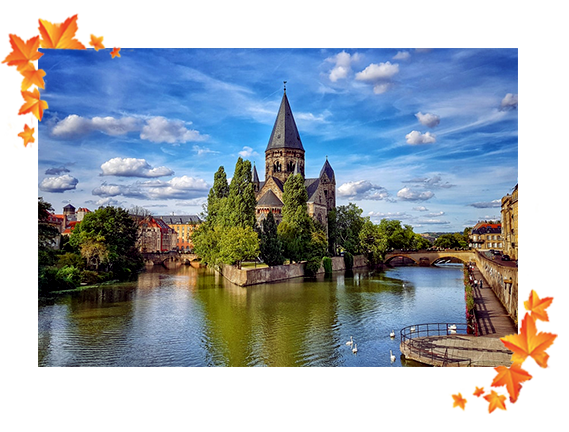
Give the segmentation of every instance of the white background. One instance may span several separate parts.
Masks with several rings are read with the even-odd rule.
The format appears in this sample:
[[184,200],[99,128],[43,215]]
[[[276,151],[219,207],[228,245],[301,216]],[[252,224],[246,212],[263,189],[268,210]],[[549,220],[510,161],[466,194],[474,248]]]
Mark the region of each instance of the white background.
[[[460,47],[519,48],[519,77],[520,293],[520,317],[531,288],[541,297],[554,296],[549,323],[538,323],[538,330],[559,334],[550,350],[549,368],[541,369],[529,358],[523,365],[534,377],[524,384],[517,403],[488,415],[487,402],[472,395],[476,385],[489,391],[494,369],[412,368],[155,368],[37,368],[37,267],[36,263],[37,159],[37,120],[30,115],[16,115],[23,102],[20,92],[21,77],[15,68],[0,64],[0,152],[2,303],[1,317],[2,341],[1,363],[3,404],[0,427],[4,430],[174,430],[204,428],[208,430],[345,430],[354,428],[366,430],[432,430],[495,430],[503,428],[562,430],[567,422],[559,423],[566,395],[566,324],[567,288],[565,245],[566,144],[567,59],[565,14],[551,2],[529,3],[506,1],[457,2],[453,1],[399,2],[400,7],[380,2],[289,1],[270,6],[268,1],[223,1],[115,2],[12,2],[0,12],[0,61],[11,52],[8,34],[13,33],[26,40],[38,34],[38,18],[58,24],[78,12],[78,39],[87,47],[91,33],[104,38],[105,47],[323,47],[344,48],[377,47],[425,48]],[[32,121],[36,126],[36,142],[25,148],[17,134]],[[465,411],[452,407],[452,394],[460,392],[468,401]]]

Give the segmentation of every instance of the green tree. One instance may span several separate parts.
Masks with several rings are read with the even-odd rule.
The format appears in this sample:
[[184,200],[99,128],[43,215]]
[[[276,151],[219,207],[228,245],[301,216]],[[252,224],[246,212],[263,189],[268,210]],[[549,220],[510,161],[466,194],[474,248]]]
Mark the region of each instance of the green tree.
[[376,225],[367,217],[359,234],[361,249],[371,263],[375,265],[383,261],[385,255],[389,248],[388,240],[378,225]]
[[229,193],[229,187],[226,174],[223,166],[220,166],[214,176],[214,183],[208,194],[207,207],[207,215],[206,220],[216,225],[218,214],[224,206]]
[[283,242],[285,256],[292,261],[298,262],[307,259],[309,244],[312,238],[313,224],[307,210],[307,205],[308,195],[304,183],[304,179],[301,174],[295,174],[288,177],[283,189],[283,200],[284,206],[282,211],[283,217],[282,221],[278,227],[278,233]]
[[443,234],[436,239],[434,246],[442,248],[464,248],[468,246],[468,244],[461,233],[446,233],[448,234]]
[[112,271],[114,276],[120,279],[125,279],[141,269],[143,265],[142,257],[136,245],[138,234],[137,225],[125,209],[107,206],[85,215],[84,219],[74,229],[68,242],[85,257],[90,257],[94,266],[99,268],[102,263],[107,271]]
[[252,171],[250,161],[238,157],[233,177],[229,186],[229,190],[223,211],[223,216],[220,216],[220,222],[224,225],[230,227],[234,226],[249,227],[254,228],[256,223],[256,201],[253,182],[252,184]]
[[223,229],[219,238],[219,254],[216,260],[216,265],[226,264],[233,265],[237,264],[239,268],[242,261],[258,258],[259,252],[259,239],[257,233],[249,226],[234,226]]
[[52,248],[56,239],[60,232],[54,226],[50,225],[48,221],[50,213],[54,211],[52,205],[49,203],[44,201],[42,197],[38,197],[38,249],[44,251]]
[[261,222],[260,241],[260,255],[264,262],[269,266],[282,265],[284,262],[283,247],[282,242],[278,235],[277,225],[272,212],[269,212],[266,218]]
[[338,246],[354,255],[361,253],[359,234],[364,224],[365,220],[361,215],[362,215],[363,210],[353,203],[350,203],[346,206],[338,206],[336,212],[336,220],[334,236]]

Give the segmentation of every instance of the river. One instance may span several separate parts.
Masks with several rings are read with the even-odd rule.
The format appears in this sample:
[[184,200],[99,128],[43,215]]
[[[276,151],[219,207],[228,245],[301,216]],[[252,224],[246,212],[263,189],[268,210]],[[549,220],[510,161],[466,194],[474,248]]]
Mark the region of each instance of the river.
[[[408,325],[435,322],[465,323],[464,282],[461,264],[437,267],[398,267],[381,272],[355,271],[351,274],[337,274],[312,280],[299,278],[284,282],[246,287],[235,286],[213,271],[184,266],[171,270],[156,266],[140,274],[137,281],[87,289],[40,303],[38,309],[38,366],[311,366],[386,367],[419,366],[401,359],[399,348],[399,330]],[[359,350],[354,354],[346,343],[352,337]],[[393,329],[397,335],[393,339],[388,335]],[[390,360],[390,350],[395,356],[395,362]]]

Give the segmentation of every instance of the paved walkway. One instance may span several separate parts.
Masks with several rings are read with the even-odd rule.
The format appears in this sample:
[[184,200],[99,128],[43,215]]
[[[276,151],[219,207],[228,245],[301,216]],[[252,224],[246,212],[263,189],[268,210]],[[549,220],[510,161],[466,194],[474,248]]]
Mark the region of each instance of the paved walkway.
[[482,288],[477,287],[473,289],[475,300],[479,336],[468,335],[464,334],[440,335],[413,338],[401,344],[401,351],[406,357],[417,361],[435,366],[481,366],[494,367],[502,365],[507,366],[511,365],[511,358],[512,352],[506,349],[500,338],[509,334],[517,333],[517,328],[496,296],[475,266],[472,273],[475,280],[482,280]]
[[513,321],[509,316],[507,312],[490,287],[486,280],[484,280],[479,270],[475,266],[472,272],[474,279],[478,280],[482,280],[482,288],[476,287],[472,290],[475,298],[476,314],[477,318],[479,335],[483,337],[500,338],[507,335],[517,333],[517,329]]

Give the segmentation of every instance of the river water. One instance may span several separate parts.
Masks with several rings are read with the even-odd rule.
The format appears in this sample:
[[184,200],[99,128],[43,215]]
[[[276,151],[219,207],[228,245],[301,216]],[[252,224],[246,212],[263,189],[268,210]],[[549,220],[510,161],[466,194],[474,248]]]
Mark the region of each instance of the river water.
[[[399,267],[376,273],[361,271],[311,279],[299,278],[280,283],[266,284],[243,288],[233,285],[213,271],[185,266],[173,270],[157,267],[140,274],[137,281],[88,289],[41,303],[38,310],[38,366],[375,366],[386,367],[419,366],[401,359],[399,348],[399,329],[414,324],[441,322],[465,323],[465,311],[463,273],[461,264],[438,267]],[[352,336],[358,350],[355,355],[346,343]],[[394,329],[397,337],[390,339],[390,331]],[[390,358],[390,350],[396,356],[394,363]]]

